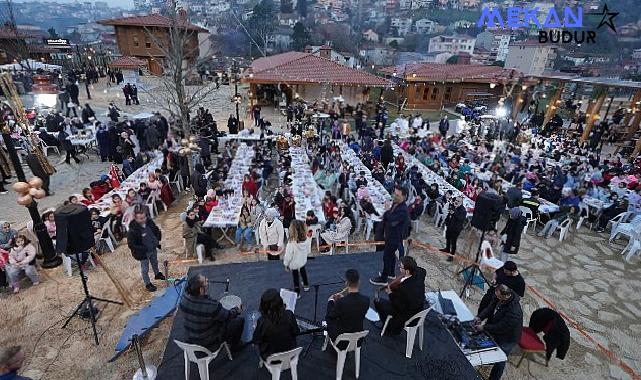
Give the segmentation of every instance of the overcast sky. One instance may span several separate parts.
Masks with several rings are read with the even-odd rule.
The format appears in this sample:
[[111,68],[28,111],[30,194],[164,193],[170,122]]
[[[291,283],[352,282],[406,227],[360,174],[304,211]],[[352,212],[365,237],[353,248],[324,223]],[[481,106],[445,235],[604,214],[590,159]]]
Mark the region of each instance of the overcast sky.
[[[133,7],[133,0],[98,0],[99,1],[103,1],[107,2],[110,6],[116,6],[128,9],[132,9]],[[66,3],[70,3],[77,2],[74,0],[55,0],[55,2]],[[14,2],[20,3],[18,2],[30,1],[28,0],[14,0]],[[87,1],[91,2],[95,2],[96,0],[82,0],[82,2]]]

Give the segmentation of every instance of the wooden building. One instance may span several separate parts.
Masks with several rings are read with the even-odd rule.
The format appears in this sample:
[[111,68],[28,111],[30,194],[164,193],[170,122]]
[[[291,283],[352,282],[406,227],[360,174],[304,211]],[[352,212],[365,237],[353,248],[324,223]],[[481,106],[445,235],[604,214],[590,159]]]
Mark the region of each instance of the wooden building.
[[395,66],[383,68],[381,73],[396,83],[395,91],[406,109],[440,109],[445,106],[450,106],[467,101],[478,101],[490,104],[496,104],[504,91],[504,86],[517,82],[521,78],[521,74],[517,71],[496,66],[470,65],[465,64],[457,65],[430,63],[421,63],[402,66]]
[[285,53],[257,59],[253,61],[249,69],[245,71],[243,81],[250,84],[250,97],[251,103],[257,102],[264,105],[283,106],[295,99],[299,98],[311,103],[325,101],[331,104],[334,101],[341,100],[349,104],[354,104],[369,100],[371,90],[375,88],[386,88],[392,86],[392,82],[362,70],[349,67],[311,53],[295,52]]
[[[114,25],[117,45],[121,55],[141,59],[148,61],[149,71],[155,75],[160,75],[163,71],[166,47],[170,46],[170,28],[173,20],[159,14],[149,14],[149,15],[118,18],[98,21],[101,25]],[[194,64],[199,55],[198,33],[208,33],[208,31],[187,21],[184,12],[180,12],[179,18],[186,29],[190,32],[185,47],[185,51],[188,55],[186,65]]]

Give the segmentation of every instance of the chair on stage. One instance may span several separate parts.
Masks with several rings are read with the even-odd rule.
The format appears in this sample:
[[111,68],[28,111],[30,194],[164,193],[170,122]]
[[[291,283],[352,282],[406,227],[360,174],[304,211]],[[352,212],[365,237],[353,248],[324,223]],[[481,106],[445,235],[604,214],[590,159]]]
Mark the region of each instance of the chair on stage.
[[[424,323],[426,316],[431,309],[431,307],[416,314],[406,321],[404,325],[404,328],[407,333],[406,354],[406,358],[412,358],[412,354],[417,331],[418,331],[419,335],[419,348],[421,351],[423,347],[424,329]],[[381,336],[383,336],[392,317],[388,315],[381,332]]]
[[[337,336],[336,340],[332,341],[326,331],[324,331],[325,335],[325,339],[322,350],[325,351],[329,342],[337,353],[336,379],[341,380],[343,373],[344,366],[348,352],[355,352],[355,376],[358,380],[360,372],[360,355],[361,347],[357,343],[366,336],[370,332],[367,330],[359,332],[351,333],[344,333]],[[338,346],[342,341],[348,344],[346,348],[342,349],[338,348]]]
[[316,239],[317,251],[320,252],[320,242],[319,244],[320,238],[320,231],[321,227],[320,223],[315,225],[311,225],[308,227],[308,231],[311,231],[311,235],[310,240],[311,238],[313,243],[313,239]]
[[[227,343],[223,342],[215,352],[210,351],[204,347],[197,345],[189,344],[176,340],[173,341],[184,351],[185,380],[190,380],[190,369],[191,363],[197,363],[200,377],[201,380],[209,380],[209,363],[215,359],[223,348],[224,348],[230,361],[233,360],[231,352]],[[197,357],[197,354],[205,354],[205,357]]]
[[265,361],[259,358],[259,368],[264,365],[271,374],[272,376],[272,380],[279,380],[282,372],[290,368],[292,380],[297,380],[297,367],[299,356],[302,350],[302,347],[298,347],[289,351],[271,354]]

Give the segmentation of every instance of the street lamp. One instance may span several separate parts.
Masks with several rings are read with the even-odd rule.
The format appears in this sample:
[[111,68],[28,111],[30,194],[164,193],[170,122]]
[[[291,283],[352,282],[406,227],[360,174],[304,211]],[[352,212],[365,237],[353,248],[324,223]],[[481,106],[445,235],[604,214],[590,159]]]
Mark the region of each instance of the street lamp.
[[235,105],[236,111],[236,118],[239,125],[239,130],[240,128],[239,107],[239,106],[242,101],[242,98],[238,92],[238,84],[239,76],[238,71],[239,71],[237,62],[234,58],[233,61],[234,86],[235,90],[234,101],[237,104]]
[[62,259],[56,254],[52,241],[42,220],[38,210],[37,203],[33,198],[39,199],[45,196],[42,186],[42,180],[38,178],[33,178],[27,182],[12,139],[10,129],[4,121],[0,118],[0,129],[10,158],[16,173],[19,182],[13,185],[14,190],[22,195],[18,198],[18,203],[25,206],[28,210],[33,223],[33,229],[38,239],[44,257],[43,268],[53,268],[61,265]]

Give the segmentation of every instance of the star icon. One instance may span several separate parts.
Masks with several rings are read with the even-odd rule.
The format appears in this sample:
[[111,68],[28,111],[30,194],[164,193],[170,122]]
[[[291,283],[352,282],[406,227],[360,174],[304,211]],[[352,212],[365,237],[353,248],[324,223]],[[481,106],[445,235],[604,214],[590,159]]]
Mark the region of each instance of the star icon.
[[589,13],[589,14],[596,15],[601,15],[602,17],[601,21],[600,22],[597,27],[598,30],[602,25],[607,25],[610,29],[616,33],[616,29],[613,20],[619,13],[617,12],[609,12],[609,10],[607,4],[604,4],[602,11],[600,12]]

